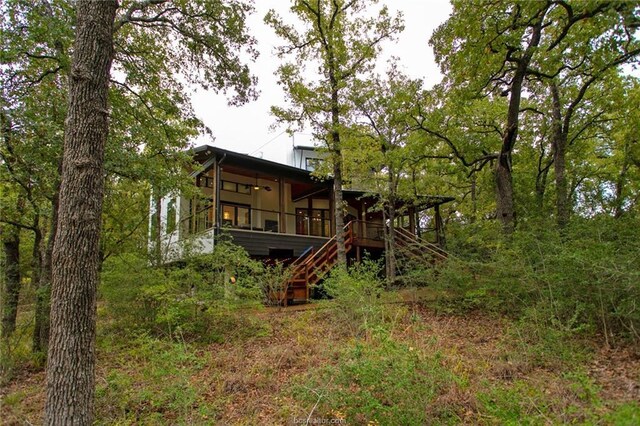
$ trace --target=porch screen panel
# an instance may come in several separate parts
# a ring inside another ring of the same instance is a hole
[[[296,234],[301,235],[308,235],[308,213],[306,209],[296,209]]]
[[[251,222],[250,217],[250,209],[245,207],[240,207],[238,206],[236,211],[237,217],[237,226],[243,227],[247,227],[250,226]]]

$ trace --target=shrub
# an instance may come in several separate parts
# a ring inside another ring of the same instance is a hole
[[[456,378],[442,366],[439,354],[426,354],[412,347],[396,342],[383,333],[375,333],[368,342],[356,341],[350,344],[339,353],[337,362],[317,370],[312,370],[304,385],[294,388],[294,392],[310,403],[318,403],[318,416],[346,418],[347,424],[396,424],[400,425],[425,424],[433,422],[435,416],[445,423],[451,414],[444,412],[435,413],[431,411],[434,400],[452,386]]]
[[[478,308],[497,311],[519,317],[534,318],[541,327],[552,328],[570,333],[599,331],[609,344],[613,338],[624,337],[640,342],[640,310],[637,305],[640,295],[640,266],[637,261],[637,254],[640,250],[640,223],[636,218],[618,219],[603,217],[582,222],[578,219],[563,233],[534,224],[527,224],[515,233],[509,243],[496,244],[489,250],[476,249],[467,244],[466,250],[458,253],[459,257],[467,260],[451,260],[437,273],[434,286],[447,293],[446,306],[465,309]],[[491,253],[479,263],[477,253]]]
[[[323,287],[328,296],[334,299],[332,306],[335,320],[339,321],[345,329],[353,333],[365,332],[384,325],[394,317],[393,312],[384,305],[392,295],[383,292],[384,284],[380,276],[382,268],[381,262],[366,259],[362,262],[352,266],[348,271],[342,268],[335,268],[328,278],[324,280]]]
[[[223,332],[222,328],[229,326],[228,318],[241,319],[233,312],[240,308],[259,306],[262,299],[261,278],[264,272],[262,264],[251,259],[243,248],[223,240],[218,243],[211,254],[188,258],[182,265],[163,268],[153,268],[142,256],[126,255],[114,258],[105,263],[102,278],[101,293],[106,303],[107,312],[117,326],[123,329],[145,329],[164,334],[208,340],[219,340]]]

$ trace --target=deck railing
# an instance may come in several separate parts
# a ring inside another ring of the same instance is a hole
[[[222,227],[224,228],[264,232],[270,232],[279,233],[285,224],[286,234],[323,237],[327,238],[331,237],[331,221],[292,213],[283,213],[273,210],[254,208],[247,208],[248,216],[230,219],[222,219]],[[214,228],[216,223],[215,210],[213,205],[208,205],[198,210],[193,214],[179,221],[182,234],[197,234]]]

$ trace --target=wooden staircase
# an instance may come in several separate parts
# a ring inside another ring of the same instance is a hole
[[[427,259],[432,263],[435,263],[446,259],[449,255],[445,250],[434,244],[420,239],[414,234],[403,228],[395,228],[395,245],[398,249],[399,255],[410,258],[422,260]]]
[[[286,306],[289,301],[308,301],[311,286],[318,284],[325,275],[337,262],[337,244],[335,236],[328,241],[316,252],[311,249],[306,251],[290,265],[291,276],[285,281],[282,289],[277,298]],[[446,259],[449,255],[448,253],[436,245],[422,240],[409,231],[402,228],[395,228],[395,237],[394,241],[398,256],[423,262],[426,261],[433,264]],[[346,253],[350,252],[354,245],[356,237],[354,230],[357,221],[351,221],[344,227],[345,233],[345,245]]]
[[[316,252],[312,252],[308,254],[303,253],[290,267],[292,272],[290,277],[286,282],[283,289],[284,297],[281,298],[286,307],[289,300],[294,301],[307,301],[309,298],[310,287],[318,283],[323,277],[337,262],[337,243],[335,235],[328,241]],[[353,222],[350,222],[344,226],[345,249],[347,254],[353,248]]]

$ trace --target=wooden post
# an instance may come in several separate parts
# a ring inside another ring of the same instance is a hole
[[[435,221],[436,237],[436,241],[438,246],[444,249],[446,244],[444,233],[442,218],[440,212],[439,204],[434,206],[435,214]]]
[[[284,178],[280,177],[278,180],[279,186],[279,233],[286,233],[286,208],[285,189],[286,187]]]
[[[332,190],[331,192],[330,190],[329,202],[330,218],[330,233],[329,237],[335,236],[336,234],[335,219],[335,207]]]
[[[409,207],[408,211],[409,219],[409,229],[413,234],[417,234],[416,229],[415,215],[416,217],[415,211],[415,207],[411,206],[413,207]]]

